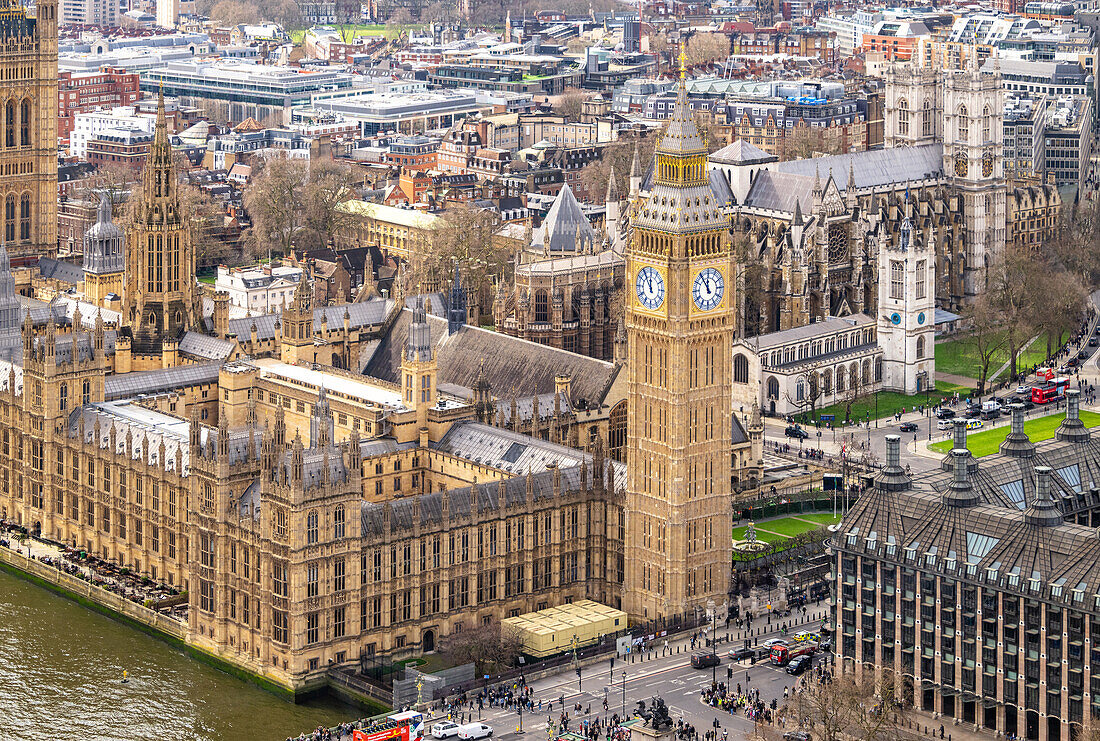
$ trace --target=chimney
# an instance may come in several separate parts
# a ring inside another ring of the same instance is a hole
[[[953,444],[952,449],[965,451],[968,461],[968,468],[971,473],[977,469],[977,462],[970,453],[967,447],[967,439],[966,418],[955,418],[953,421]],[[944,457],[941,463],[941,470],[951,472],[954,467],[951,456],[949,455]]]
[[[1067,407],[1066,416],[1057,430],[1055,435],[1057,440],[1081,443],[1088,442],[1090,434],[1079,416],[1080,390],[1066,390]]]
[[[886,457],[886,463],[874,480],[875,487],[884,491],[900,491],[909,489],[911,485],[911,479],[905,472],[900,462],[901,439],[899,435],[887,435],[885,438],[887,450]]]
[[[1000,452],[1008,456],[1020,458],[1032,457],[1035,452],[1035,447],[1024,431],[1024,422],[1025,410],[1023,404],[1015,403],[1009,405],[1011,416],[1011,430],[1000,446]]]
[[[1051,478],[1052,468],[1038,465],[1035,469],[1035,493],[1029,505],[1024,512],[1024,519],[1027,524],[1039,527],[1050,527],[1064,524],[1064,517],[1051,497]]]
[[[979,495],[974,489],[969,477],[969,451],[964,449],[953,449],[949,457],[952,463],[954,475],[943,498],[945,505],[955,507],[968,507],[979,503]]]

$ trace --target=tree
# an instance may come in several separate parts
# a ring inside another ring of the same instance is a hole
[[[431,233],[431,244],[414,257],[414,285],[427,286],[444,286],[450,283],[457,265],[469,296],[478,298],[479,305],[483,305],[481,298],[486,297],[491,278],[505,269],[512,255],[511,250],[492,238],[500,224],[498,215],[491,211],[460,204],[444,212]]]
[[[583,102],[590,96],[585,91],[571,87],[564,90],[553,103],[553,108],[555,112],[566,117],[570,121],[580,121],[583,108]]]
[[[283,152],[279,156],[265,160],[254,158],[254,170],[259,166],[259,172],[253,172],[252,177],[244,192],[243,203],[252,220],[249,238],[250,245],[256,255],[274,250],[287,255],[303,227],[302,211],[308,173],[308,165],[305,160],[288,158]]]
[[[1007,336],[1001,326],[1001,313],[988,294],[981,294],[963,310],[962,315],[965,323],[970,329],[969,337],[975,352],[978,365],[979,376],[976,390],[978,395],[983,394],[993,358],[1004,348]]]
[[[339,231],[354,225],[356,218],[350,211],[340,208],[341,204],[353,197],[357,186],[361,185],[362,180],[352,166],[344,162],[336,160],[318,159],[311,161],[304,191],[303,225],[307,241],[316,247],[327,245]]]
[[[808,420],[812,423],[818,404],[823,394],[821,379],[816,371],[811,371],[807,377],[796,380],[796,390],[793,394],[789,391],[785,393],[786,401],[796,409],[795,416],[802,418],[804,422]],[[798,392],[798,386],[801,386],[801,396]]]
[[[233,0],[221,0],[212,7],[209,13],[210,18],[216,25],[231,26],[242,24],[255,24],[261,20],[256,6]]]
[[[652,159],[657,137],[652,133],[635,139],[621,139],[604,147],[600,159],[586,165],[578,175],[587,193],[603,195],[606,191],[608,179],[613,168],[616,178],[619,192],[625,196],[629,191],[629,175],[636,141],[639,155],[640,176],[644,174]]]
[[[387,32],[392,31],[400,32],[402,29],[401,27],[411,24],[413,19],[408,9],[398,6],[386,21]]]
[[[701,32],[692,35],[687,41],[684,54],[686,64],[691,66],[708,64],[718,61],[723,61],[730,56],[730,38],[723,33]]]
[[[828,155],[844,153],[841,141],[835,137],[826,135],[827,129],[815,129],[807,125],[797,125],[790,129],[784,131],[781,142],[781,156],[783,160],[790,160],[811,158],[816,155]]]
[[[867,668],[834,676],[825,681],[802,680],[803,689],[792,696],[784,706],[784,712],[793,716],[799,727],[808,729],[815,741],[845,741],[850,738],[858,738],[862,741],[894,741],[903,737],[902,724],[903,705],[900,701],[906,693],[904,680],[889,669],[874,670]]]
[[[479,624],[452,634],[441,641],[441,649],[443,654],[455,665],[473,663],[478,676],[499,672],[515,664],[522,650],[522,642],[514,631],[498,624]]]
[[[452,16],[454,12],[454,8],[450,5],[446,3],[437,1],[430,4],[420,13],[420,20],[427,23],[439,21],[443,21]]]
[[[1033,325],[1031,321],[1032,314],[1027,307],[1035,301],[1032,295],[1039,272],[1035,271],[1032,256],[1017,247],[1008,245],[999,263],[992,268],[988,277],[988,294],[991,301],[1001,312],[1006,346],[1009,352],[1011,377],[1015,378],[1017,372],[1016,361],[1024,345],[1032,335]]]

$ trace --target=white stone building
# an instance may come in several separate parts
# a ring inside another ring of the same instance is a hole
[[[215,291],[228,293],[231,305],[247,310],[254,314],[265,314],[279,312],[292,303],[295,291],[302,276],[302,268],[292,266],[233,268],[219,266],[215,283]]]

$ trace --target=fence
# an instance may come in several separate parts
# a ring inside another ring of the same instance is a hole
[[[451,693],[451,688],[473,682],[476,678],[475,666],[472,662],[430,674],[421,672],[410,667],[405,667],[405,678],[393,680],[393,707],[402,707],[420,702],[427,702],[444,697]],[[421,688],[416,687],[419,681]]]

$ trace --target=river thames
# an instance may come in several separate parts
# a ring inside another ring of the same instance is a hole
[[[37,741],[60,739],[182,739],[213,740],[234,739],[281,740],[323,724],[329,726],[359,717],[357,710],[327,699],[296,706],[193,659],[162,642],[0,570],[0,737]],[[129,682],[121,683],[123,669],[129,673]]]

